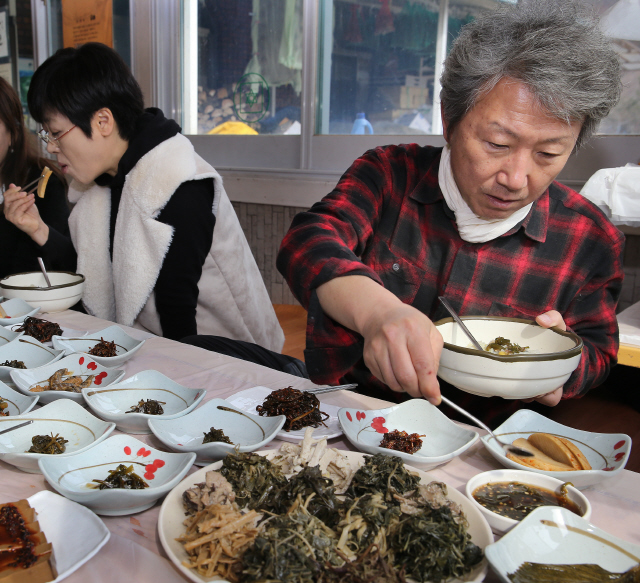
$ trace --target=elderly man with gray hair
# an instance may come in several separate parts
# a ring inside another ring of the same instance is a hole
[[[438,404],[441,390],[489,421],[512,410],[507,401],[474,397],[439,383],[436,377],[443,340],[433,321],[448,315],[436,299],[444,295],[461,315],[494,315],[534,319],[542,326],[572,330],[585,341],[581,362],[565,385],[537,400],[552,407],[562,398],[578,397],[605,380],[617,357],[618,337],[615,309],[622,285],[623,236],[597,208],[574,191],[555,181],[573,151],[580,148],[619,99],[621,87],[619,60],[595,17],[577,3],[535,0],[497,9],[464,27],[445,62],[441,95],[445,148],[423,147],[416,144],[379,147],[367,152],[353,164],[328,196],[295,218],[281,248],[276,264],[299,300],[308,310],[306,363],[310,378],[319,383],[359,382],[361,392],[387,399],[424,397]]]

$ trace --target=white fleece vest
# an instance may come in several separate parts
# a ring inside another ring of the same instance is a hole
[[[260,273],[233,208],[223,187],[222,179],[213,167],[196,154],[190,140],[178,133],[144,155],[127,176],[123,188],[115,229],[112,264],[109,252],[110,190],[97,184],[83,185],[73,181],[69,189],[69,199],[75,206],[69,218],[70,233],[78,256],[77,271],[86,277],[83,302],[89,314],[124,325],[142,328],[161,336],[162,332],[155,304],[153,290],[173,236],[173,228],[155,219],[181,183],[211,177],[214,183],[214,199],[212,211],[216,217],[212,246],[204,262],[202,275],[198,284],[199,293],[196,317],[198,334],[210,334],[252,342],[277,352],[282,349],[284,338]]]

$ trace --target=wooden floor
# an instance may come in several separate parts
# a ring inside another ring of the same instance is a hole
[[[563,401],[553,409],[544,408],[549,417],[558,422],[581,430],[605,433],[623,433],[630,436],[634,445],[626,468],[640,473],[640,368],[619,365],[613,369],[609,378],[605,384],[592,390],[583,398]],[[301,306],[285,305],[274,305],[276,313],[285,334],[285,343],[282,353],[304,360],[304,354],[306,326],[306,311]]]

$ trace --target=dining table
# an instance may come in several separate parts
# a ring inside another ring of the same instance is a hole
[[[202,403],[214,398],[229,398],[240,391],[261,385],[274,390],[290,386],[302,390],[317,387],[312,381],[151,334],[142,330],[122,326],[126,333],[135,338],[146,340],[138,352],[121,366],[126,372],[125,378],[144,370],[157,370],[185,387],[206,389],[206,394]],[[160,542],[157,525],[162,499],[153,506],[137,514],[101,517],[110,532],[110,539],[99,552],[65,579],[68,583],[113,583],[127,581],[139,583],[180,583],[187,580],[168,558]],[[624,540],[640,545],[640,474],[624,470],[619,474],[582,491],[593,506],[590,523]],[[477,473],[502,468],[479,441],[458,457],[427,472],[429,476],[464,494],[465,483]],[[42,490],[55,491],[40,473],[27,473],[0,461],[0,501],[7,502],[26,498]],[[37,316],[60,324],[63,328],[92,332],[105,328],[113,323],[76,311],[68,310]],[[383,408],[393,404],[349,391],[342,390],[319,395],[322,403],[365,410]],[[328,446],[342,450],[356,450],[343,435],[329,440]],[[168,450],[152,433],[134,437],[159,450]],[[267,449],[278,449],[284,442],[277,438],[268,444]],[[485,582],[497,582],[499,577],[489,569]],[[194,465],[190,468],[189,474],[199,469]],[[485,430],[473,427],[482,436]]]

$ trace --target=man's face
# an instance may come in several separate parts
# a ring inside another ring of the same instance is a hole
[[[526,86],[515,80],[503,79],[476,103],[449,135],[445,134],[451,147],[451,161],[454,178],[463,198],[475,214],[484,219],[503,219],[539,198],[563,168],[575,145],[582,123],[577,121],[570,124],[551,116],[539,106]]]

